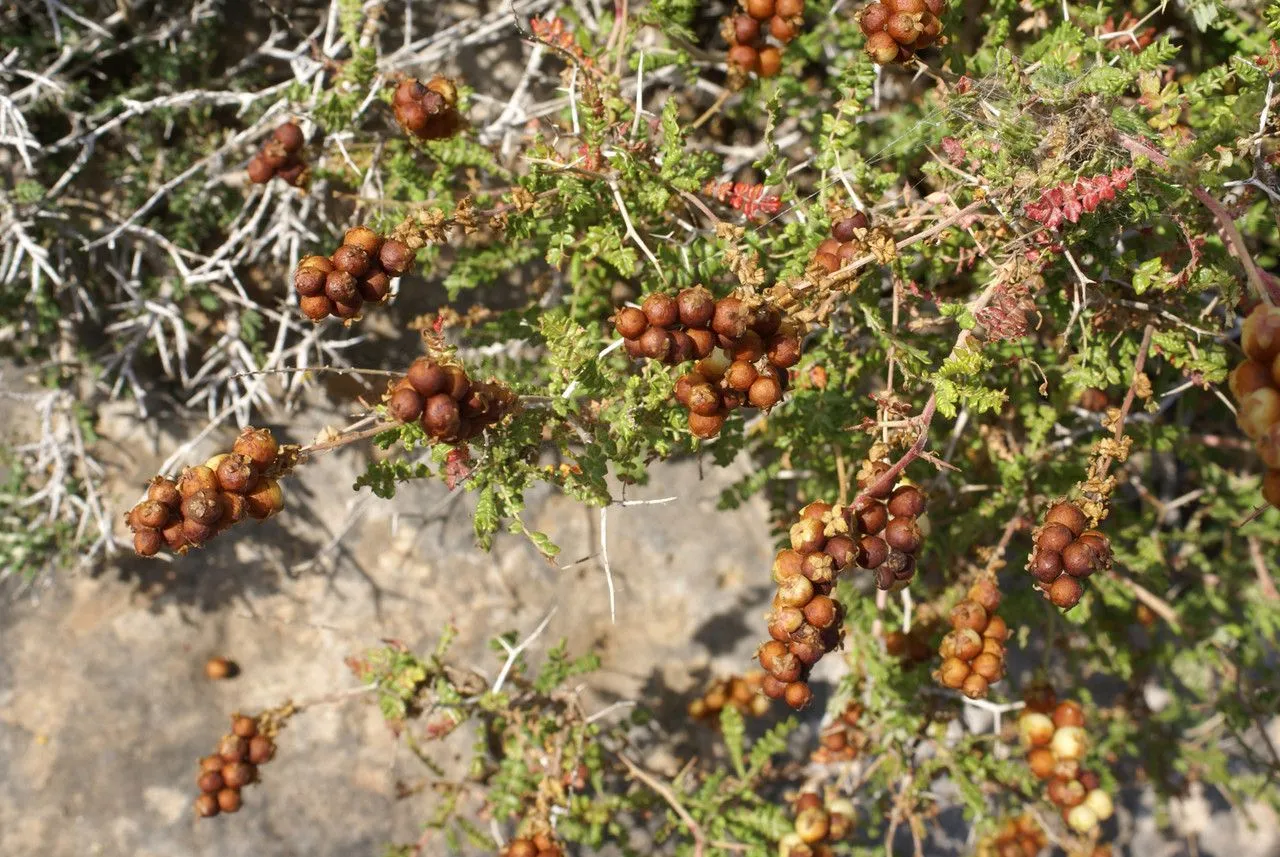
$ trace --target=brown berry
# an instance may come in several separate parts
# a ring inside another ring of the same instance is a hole
[[[450,375],[440,365],[426,357],[419,357],[411,364],[406,374],[406,378],[411,386],[425,399],[445,391],[451,384]]]
[[[1079,580],[1069,575],[1062,575],[1049,586],[1048,593],[1051,602],[1063,609],[1069,609],[1078,603],[1083,593],[1083,587]]]
[[[381,303],[389,296],[391,289],[391,280],[388,274],[380,269],[374,268],[357,280],[357,290],[360,297],[364,302]]]
[[[1093,572],[1098,559],[1092,546],[1088,543],[1080,540],[1073,542],[1064,549],[1062,555],[1063,568],[1066,573],[1074,577],[1087,577]]]
[[[1068,502],[1058,502],[1046,512],[1045,521],[1046,525],[1054,523],[1060,524],[1070,530],[1073,536],[1078,536],[1087,528],[1088,520],[1084,513],[1075,504]]]
[[[235,813],[241,808],[241,797],[239,791],[229,788],[221,790],[217,795],[217,803],[221,812],[230,813]]]
[[[788,706],[795,710],[803,710],[812,700],[813,694],[808,684],[802,681],[796,681],[787,685],[785,691],[785,700]]]
[[[906,47],[913,46],[923,29],[920,16],[903,13],[891,15],[884,30],[900,45]]]
[[[884,538],[891,548],[906,553],[915,553],[921,547],[923,540],[923,535],[915,518],[907,517],[900,517],[890,520],[884,529]]]
[[[163,538],[167,546],[174,551],[178,551],[186,546],[188,543],[185,533],[185,522],[180,518],[176,518],[167,524],[161,532]]]
[[[873,569],[880,567],[885,561],[889,553],[889,548],[886,542],[878,536],[863,536],[859,542],[859,556],[856,564],[864,568]]]
[[[224,781],[220,771],[204,771],[197,777],[197,785],[200,790],[205,793],[215,793],[221,790],[224,786]]]
[[[207,491],[212,492],[218,490],[218,484],[215,473],[211,468],[204,465],[191,466],[184,469],[177,484],[177,490],[182,498],[187,498],[201,491]]]
[[[758,372],[752,364],[743,360],[735,360],[727,369],[723,380],[730,388],[742,392],[748,392],[758,377]]]
[[[336,270],[326,275],[324,294],[329,300],[335,303],[348,303],[358,297],[358,291],[357,282],[354,275],[344,270]]]
[[[354,278],[361,276],[369,270],[372,260],[369,252],[359,245],[343,244],[331,257],[336,268],[349,274]],[[331,293],[330,298],[337,300]]]
[[[888,9],[880,3],[875,2],[866,7],[859,16],[859,25],[865,35],[870,37],[884,30],[891,15]]]
[[[184,519],[209,526],[216,524],[222,515],[222,506],[215,491],[200,491],[185,499],[182,505],[182,515]]]
[[[1031,573],[1042,583],[1048,584],[1053,582],[1062,574],[1063,566],[1062,556],[1059,552],[1040,548],[1033,553],[1030,566]]]
[[[290,121],[280,125],[274,130],[272,135],[275,141],[281,144],[288,153],[295,153],[303,147],[305,140],[302,130],[296,123]]]
[[[720,413],[709,415],[704,415],[690,412],[688,416],[688,423],[692,434],[703,439],[710,439],[718,435],[723,426],[726,419],[726,414]]]
[[[981,578],[970,587],[967,597],[981,605],[988,614],[993,614],[1001,602],[1001,592],[993,579],[987,578]]]
[[[254,766],[244,761],[237,761],[225,765],[222,770],[222,777],[227,788],[239,789],[253,782],[255,771]],[[247,759],[247,743],[245,754]]]
[[[986,678],[976,672],[971,672],[961,687],[962,694],[971,699],[980,699],[985,698],[988,692],[989,682]]]
[[[1084,727],[1085,719],[1083,708],[1075,701],[1067,700],[1058,704],[1053,710],[1052,719],[1056,728],[1071,727]]]
[[[747,0],[745,7],[748,14],[759,21],[764,21],[773,16],[775,12],[775,0]]]
[[[220,488],[224,491],[242,494],[250,492],[256,486],[258,479],[258,472],[253,462],[246,456],[238,454],[233,454],[226,457],[218,466],[216,473]]]
[[[731,47],[728,53],[728,60],[729,64],[749,73],[757,70],[759,65],[759,54],[755,48],[745,44],[741,44]]]
[[[884,31],[878,31],[868,37],[865,47],[866,52],[876,64],[884,65],[894,62],[898,56],[900,47],[890,34]]]
[[[1053,775],[1055,764],[1055,760],[1052,753],[1048,747],[1037,747],[1029,752],[1027,756],[1028,765],[1034,775],[1039,779],[1044,780]]]
[[[990,615],[987,626],[982,633],[983,637],[1001,643],[1008,639],[1009,633],[1008,627],[1005,619],[998,615]]]
[[[938,680],[945,686],[952,689],[961,689],[970,674],[970,668],[965,662],[955,657],[951,657],[944,660],[938,670]]]
[[[670,334],[664,328],[656,326],[650,326],[639,339],[640,350],[648,358],[661,361],[667,358],[672,348],[672,340]]]
[[[775,7],[775,15],[787,18],[793,18],[803,15],[805,5],[804,0],[776,0]]]
[[[1003,673],[1003,664],[1001,658],[989,653],[980,653],[973,661],[971,665],[973,672],[983,677],[986,682],[993,683],[999,681]]]
[[[155,556],[164,544],[164,539],[158,529],[152,528],[140,528],[133,534],[133,543],[135,552],[138,556],[147,557]]]
[[[824,526],[823,522],[815,518],[807,517],[801,519],[791,526],[789,531],[790,541],[793,549],[802,554],[813,553],[822,550],[825,545]]]
[[[762,78],[772,78],[780,73],[782,62],[782,53],[777,47],[769,45],[759,51],[759,73]]]
[[[429,434],[438,439],[442,439],[455,436],[460,428],[460,413],[457,401],[451,396],[446,393],[438,393],[426,399],[422,417],[422,422],[425,429]]]
[[[213,817],[219,814],[219,804],[215,795],[211,794],[201,794],[195,801],[194,805],[195,811],[198,817],[205,818]]]
[[[295,289],[301,297],[323,295],[328,272],[313,267],[305,268],[300,268],[295,272],[294,279]]]
[[[987,611],[979,604],[970,600],[962,600],[951,611],[949,618],[951,625],[957,629],[969,628],[980,634],[986,627],[988,623]]]
[[[745,305],[740,299],[733,297],[726,297],[717,302],[711,324],[713,330],[721,336],[733,340],[741,338],[747,331],[750,320],[750,314]]]
[[[317,322],[321,321],[332,313],[334,303],[324,295],[300,297],[299,308],[308,319]]]
[[[687,328],[685,333],[693,343],[696,357],[700,359],[707,358],[716,347],[716,334],[708,329],[698,328]]]
[[[669,295],[661,293],[653,293],[646,297],[640,308],[650,325],[666,328],[674,326],[679,320],[679,313],[676,299]]]
[[[211,680],[222,680],[232,676],[238,671],[235,664],[226,658],[221,656],[214,656],[207,660],[204,668],[206,677]]]
[[[769,362],[776,367],[784,369],[789,368],[798,363],[801,355],[801,344],[800,337],[794,332],[784,328],[768,339],[766,352]]]
[[[761,375],[751,385],[748,391],[748,401],[752,406],[766,411],[778,404],[782,397],[783,392],[780,384],[775,378]]]
[[[246,496],[248,514],[255,519],[262,520],[279,512],[284,506],[283,492],[276,479],[264,478],[254,490]]]
[[[251,182],[257,184],[266,184],[275,174],[275,168],[260,154],[255,156],[248,162],[247,169],[247,173]]]
[[[1247,360],[1237,366],[1230,374],[1228,380],[1229,386],[1233,396],[1237,401],[1241,401],[1245,396],[1257,390],[1271,387],[1276,383],[1271,369],[1257,362]]]
[[[824,630],[833,626],[839,618],[839,608],[837,603],[828,596],[816,595],[802,608],[806,622],[821,630]]]
[[[217,755],[227,764],[243,761],[247,757],[248,745],[247,740],[233,734],[222,736],[218,746]]]
[[[895,489],[887,504],[888,512],[895,517],[918,517],[924,513],[926,508],[926,499],[924,493],[914,486],[904,485]]]
[[[416,253],[407,244],[395,239],[386,239],[381,246],[378,257],[382,267],[388,274],[394,277],[402,276],[410,270],[414,263]]]
[[[388,401],[388,411],[393,418],[402,423],[408,423],[416,421],[422,414],[424,406],[424,399],[413,387],[400,387],[394,391]]]
[[[770,34],[777,40],[785,44],[794,39],[798,32],[798,26],[796,22],[781,16],[775,15],[770,21]]]
[[[881,533],[889,522],[888,510],[884,504],[870,497],[863,497],[855,501],[854,507],[854,519],[860,533],[875,534]]]
[[[748,15],[736,15],[732,22],[734,42],[738,45],[752,45],[760,35],[760,22]]]
[[[234,718],[232,722],[232,730],[233,734],[246,739],[254,737],[257,733],[257,725],[255,719],[241,715]]]
[[[364,251],[370,259],[376,258],[382,245],[382,238],[377,233],[365,226],[358,226],[350,229],[344,234],[343,245],[357,247]]]
[[[1036,538],[1037,547],[1049,551],[1060,552],[1075,539],[1075,534],[1067,527],[1061,524],[1049,523],[1040,529]]]
[[[625,339],[639,339],[649,326],[649,322],[644,312],[634,307],[623,307],[615,315],[614,322],[617,333]]]

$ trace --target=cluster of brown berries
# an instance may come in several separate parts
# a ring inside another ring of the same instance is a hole
[[[733,707],[742,715],[763,716],[768,711],[768,699],[760,694],[765,674],[757,669],[744,675],[714,680],[703,694],[689,703],[687,710],[690,717],[696,720],[718,723],[721,711],[727,707]]]
[[[277,472],[278,445],[269,430],[248,427],[237,437],[230,453],[215,455],[204,464],[185,468],[176,482],[161,476],[156,476],[148,487],[147,498],[126,513],[126,520],[134,535],[134,551],[140,556],[153,557],[165,546],[175,553],[184,554],[191,548],[201,546],[215,535],[247,517],[263,520],[283,509],[283,495],[277,480],[270,475]]]
[[[733,296],[716,300],[708,290],[697,285],[673,295],[657,293],[648,296],[640,308],[624,307],[614,315],[614,324],[628,354],[635,359],[654,359],[673,366],[697,359],[694,370],[680,378],[675,385],[675,397],[688,411],[689,430],[698,438],[713,438],[720,432],[730,412],[743,406],[768,410],[780,401],[789,381],[788,370],[800,360],[801,336],[794,326],[784,321],[778,310],[764,303],[752,304]]]
[[[305,142],[303,133],[297,124],[291,121],[282,124],[273,131],[271,138],[264,143],[257,154],[249,162],[247,169],[249,180],[256,184],[264,184],[277,176],[290,185],[297,186],[305,184],[309,168],[301,159],[300,154]]]
[[[1230,389],[1239,404],[1238,423],[1242,431],[1255,442],[1257,451],[1268,470],[1263,479],[1263,498],[1272,506],[1280,509],[1280,309],[1263,304],[1258,306],[1243,322],[1241,344],[1247,359],[1234,369],[1229,378]]]
[[[864,242],[868,232],[869,220],[863,212],[855,212],[849,215],[837,218],[832,222],[831,235],[817,246],[812,264],[825,273],[832,273],[853,262],[867,252]]]
[[[777,586],[767,624],[771,639],[759,648],[757,656],[766,674],[762,686],[763,693],[771,699],[783,699],[794,709],[803,709],[812,699],[812,692],[807,682],[809,672],[825,653],[836,648],[840,640],[841,605],[831,597],[837,574],[856,561],[860,553],[857,541],[852,537],[848,510],[822,502],[815,502],[805,507],[790,531],[791,548],[778,552],[773,565],[773,578]]]
[[[1038,686],[1030,689],[1025,697],[1026,706],[1020,715],[1018,724],[1021,741],[1027,750],[1027,762],[1034,775],[1047,783],[1047,799],[1061,810],[1064,820],[1071,829],[1081,834],[1090,834],[1113,813],[1113,803],[1109,794],[1100,788],[1097,775],[1080,767],[1088,746],[1083,708],[1074,701],[1057,702],[1051,689]]]
[[[241,805],[241,789],[257,780],[259,766],[269,761],[275,753],[275,746],[270,736],[262,733],[256,720],[248,716],[233,715],[231,732],[223,736],[215,753],[200,759],[197,781],[201,794],[194,803],[197,816],[205,818],[238,811]]]
[[[1110,567],[1112,559],[1110,543],[1107,537],[1097,530],[1088,529],[1089,519],[1077,505],[1064,499],[1054,503],[1046,514],[1043,524],[1033,534],[1035,546],[1029,557],[1027,568],[1036,579],[1038,585],[1055,605],[1063,609],[1069,609],[1078,603],[1083,593],[1082,579],[1089,576],[1099,569]]]
[[[821,764],[855,760],[866,741],[866,735],[858,725],[862,712],[862,707],[856,703],[851,702],[837,718],[823,728],[820,734],[820,747],[811,754],[812,761]]]
[[[563,852],[559,845],[548,834],[540,833],[527,838],[517,838],[510,841],[501,853],[500,857],[563,857]]]
[[[420,422],[423,429],[434,440],[450,443],[464,442],[477,436],[487,428],[497,423],[517,402],[516,396],[507,388],[494,382],[473,382],[459,364],[441,362],[422,356],[412,363],[404,377],[391,383],[387,396],[387,409],[391,417],[402,423]]]
[[[1001,593],[993,578],[982,578],[971,587],[966,597],[953,608],[949,616],[952,630],[944,636],[939,651],[942,662],[934,677],[946,687],[962,691],[968,697],[974,699],[986,698],[990,684],[998,683],[1004,676],[1005,642],[1008,636],[1007,623],[995,612],[1001,602]]]
[[[729,66],[748,74],[755,73],[764,78],[776,76],[780,72],[783,47],[795,38],[803,25],[804,0],[739,0],[744,11],[725,20],[724,34],[730,46],[728,56]],[[770,37],[779,44],[769,43]]]
[[[422,140],[437,140],[451,137],[460,129],[462,122],[457,106],[457,91],[455,83],[446,77],[437,75],[424,85],[416,79],[405,80],[398,85],[393,96],[393,108],[396,120],[406,132]]]
[[[383,237],[367,227],[357,226],[346,232],[341,246],[329,257],[310,255],[301,261],[294,275],[294,283],[303,315],[318,323],[331,314],[345,320],[359,317],[364,303],[382,303],[390,293],[392,278],[402,276],[412,268],[416,252],[399,240]]]
[[[911,485],[899,485],[891,491],[873,492],[867,491],[890,466],[885,462],[866,462],[856,481],[863,492],[850,507],[851,521],[860,537],[857,561],[859,566],[873,571],[877,587],[882,590],[899,590],[906,587],[915,574],[916,562],[915,556],[923,545],[924,535],[918,519],[926,512],[926,497],[920,489]]]
[[[1030,814],[1024,814],[1015,819],[1010,819],[1003,823],[993,836],[980,841],[975,857],[1036,857],[1048,843],[1047,835],[1039,824]]]
[[[782,857],[834,857],[833,845],[848,838],[853,829],[855,820],[855,810],[851,801],[844,799],[826,801],[817,793],[805,792],[798,797],[794,805],[795,811],[794,829],[783,835],[779,842],[778,854]]]
[[[932,45],[940,38],[942,31],[941,17],[947,6],[947,0],[880,0],[865,7],[860,14],[859,24],[867,38],[865,50],[875,63],[885,65],[894,62],[908,63],[916,52]]]

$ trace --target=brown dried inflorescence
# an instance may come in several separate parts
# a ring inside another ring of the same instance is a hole
[[[704,440],[718,435],[731,411],[741,408],[756,408],[767,411],[779,403],[790,382],[790,370],[801,358],[802,333],[769,304],[730,296],[718,300],[704,287],[695,286],[674,294],[654,293],[646,297],[641,307],[622,307],[612,319],[628,354],[635,359],[653,359],[672,366],[696,360],[695,368],[677,380],[674,393],[678,402],[687,409],[690,431]]]
[[[1031,685],[1024,697],[1026,705],[1018,720],[1020,738],[1027,753],[1027,762],[1034,775],[1046,784],[1046,798],[1060,809],[1064,820],[1073,831],[1088,836],[1114,812],[1110,794],[1100,788],[1099,776],[1081,767],[1088,748],[1083,707],[1073,701],[1057,702],[1052,689],[1044,685]]]
[[[305,185],[310,175],[308,165],[300,158],[305,142],[305,138],[301,128],[290,120],[277,127],[270,138],[264,142],[258,153],[248,163],[247,170],[250,180],[256,184],[264,184],[277,176],[290,185],[297,186]]]
[[[1242,327],[1241,346],[1247,359],[1237,366],[1229,376],[1230,389],[1239,406],[1237,421],[1240,428],[1255,444],[1255,448],[1267,469],[1262,484],[1264,500],[1273,506],[1280,509],[1280,308],[1261,304],[1246,317]]]
[[[274,724],[269,728],[264,720],[237,714],[232,716],[231,731],[221,738],[214,753],[200,759],[196,782],[201,794],[196,799],[194,807],[197,815],[203,818],[237,812],[241,806],[241,790],[246,786],[257,781],[259,767],[272,759],[275,753]]]
[[[403,242],[393,238],[385,238],[367,227],[357,226],[346,232],[341,246],[329,257],[314,255],[304,257],[294,274],[294,286],[299,296],[299,306],[303,314],[316,323],[331,315],[349,321],[359,318],[365,303],[384,303],[390,295],[392,279],[402,276],[412,268],[416,253]]]
[[[462,443],[474,438],[499,421],[517,405],[517,397],[510,389],[496,382],[476,382],[471,380],[463,367],[455,362],[422,357],[413,362],[404,376],[391,382],[384,397],[389,415],[400,423],[419,423],[428,436],[434,440],[449,443]]]
[[[199,547],[216,535],[247,518],[262,520],[280,512],[285,501],[277,479],[284,473],[289,456],[282,453],[270,430],[247,427],[236,439],[230,452],[216,455],[201,465],[185,468],[177,480],[157,475],[149,485],[146,499],[134,506],[125,517],[134,537],[135,552],[140,556],[154,556],[165,548],[180,555],[195,547]]]
[[[756,74],[763,78],[775,77],[781,70],[782,53],[786,45],[796,37],[803,27],[805,0],[739,0],[741,11],[724,19],[722,33],[729,44],[728,61],[730,69],[738,75],[734,80],[738,85],[746,81],[746,75]]]
[[[457,109],[458,98],[456,84],[451,79],[437,75],[425,84],[415,79],[403,80],[397,87],[393,96],[393,110],[397,121],[406,132],[419,139],[426,140],[446,139],[455,135],[462,128],[462,118]]]
[[[954,607],[948,616],[953,629],[945,635],[939,649],[942,662],[934,674],[935,680],[949,688],[962,691],[968,698],[979,699],[987,697],[989,686],[1000,681],[1005,675],[1005,642],[1009,634],[1005,620],[995,613],[1001,600],[1000,591],[993,576],[980,578],[969,590],[967,596]]]
[[[881,0],[870,4],[859,13],[859,24],[867,39],[865,50],[875,63],[882,65],[909,62],[917,52],[937,43],[942,35],[942,23],[940,17],[947,9],[947,0]]]
[[[1078,505],[1065,499],[1061,499],[1052,503],[1046,514],[1043,524],[1033,532],[1034,545],[1026,566],[1047,598],[1062,609],[1069,609],[1078,603],[1083,594],[1082,580],[1100,569],[1110,568],[1112,560],[1110,541],[1100,531],[1088,528],[1089,518]]]

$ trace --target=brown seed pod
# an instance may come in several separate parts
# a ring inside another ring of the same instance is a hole
[[[173,551],[179,551],[187,545],[187,540],[185,534],[185,522],[180,518],[176,518],[168,524],[160,531],[166,545]]]
[[[246,169],[249,178],[252,183],[259,184],[264,184],[270,181],[275,174],[275,168],[260,154],[254,156],[248,163]]]
[[[246,456],[234,453],[225,457],[219,464],[215,473],[219,483],[219,487],[224,491],[243,494],[251,491],[257,485],[258,473],[253,461]]]
[[[1053,709],[1052,718],[1055,728],[1074,727],[1084,727],[1085,719],[1083,708],[1075,701],[1067,700],[1060,703]]]
[[[209,467],[202,465],[184,468],[176,487],[181,497],[185,499],[196,493],[203,491],[213,492],[218,490],[218,483],[214,471]]]
[[[414,422],[421,417],[424,406],[424,398],[412,387],[407,386],[396,389],[391,395],[388,401],[388,412],[393,418],[402,423]]]
[[[294,122],[288,121],[275,128],[271,137],[287,151],[292,154],[300,150],[306,141],[301,128]]]
[[[686,328],[685,333],[693,343],[695,356],[700,359],[707,358],[714,350],[716,346],[716,334],[708,329],[698,328]]]
[[[232,447],[233,454],[244,456],[257,468],[261,471],[269,467],[274,463],[279,451],[278,443],[269,430],[246,427],[235,440]]]
[[[295,272],[294,279],[295,289],[301,297],[323,295],[328,272],[313,267],[309,268],[300,268]]]
[[[252,718],[241,715],[233,718],[232,723],[232,732],[239,737],[248,739],[254,737],[258,733],[256,721]]]
[[[381,303],[389,296],[391,289],[391,279],[385,271],[374,268],[357,280],[357,290],[362,301],[374,303]]]
[[[1087,577],[1093,572],[1098,560],[1093,548],[1089,543],[1077,539],[1069,545],[1062,551],[1062,558],[1063,568],[1066,573],[1074,577]]]
[[[712,329],[721,336],[733,340],[741,338],[747,331],[750,321],[750,314],[742,300],[734,297],[726,297],[717,302],[711,324]]]
[[[1087,528],[1088,520],[1084,513],[1075,504],[1065,501],[1060,501],[1052,506],[1045,515],[1045,524],[1060,524],[1070,530],[1074,538],[1078,536]]]
[[[1043,549],[1038,549],[1033,553],[1030,564],[1030,570],[1040,583],[1050,584],[1061,575],[1063,566],[1062,556],[1059,552]]]
[[[672,349],[672,339],[670,333],[662,327],[650,326],[642,335],[638,341],[640,350],[644,356],[654,360],[662,361],[666,360]]]
[[[733,42],[737,45],[751,45],[757,40],[760,34],[760,22],[749,15],[736,15],[732,21]]]
[[[344,244],[336,251],[331,258],[336,268],[351,275],[353,278],[361,276],[368,272],[372,263],[371,254],[361,246]],[[340,300],[332,294],[329,294],[332,300]]]
[[[241,808],[241,797],[239,791],[227,788],[220,791],[217,795],[217,801],[219,809],[225,813],[235,813]]]
[[[989,653],[982,653],[973,659],[971,666],[973,672],[983,677],[986,682],[993,683],[999,681],[1003,674],[1003,664],[1001,658]]]
[[[1049,586],[1048,593],[1050,599],[1058,608],[1069,609],[1078,603],[1083,594],[1083,588],[1079,580],[1068,575],[1062,575]]]
[[[781,369],[789,368],[798,363],[801,355],[801,341],[799,336],[793,331],[784,328],[769,338],[766,353],[768,360],[772,365]]]
[[[259,520],[267,518],[283,509],[284,503],[283,493],[276,479],[264,478],[254,490],[245,497],[249,516]]]
[[[776,47],[771,45],[765,47],[759,51],[759,73],[762,78],[771,78],[780,73],[782,62],[782,52]],[[807,685],[803,685],[807,691]]]
[[[194,808],[198,817],[205,818],[213,817],[219,814],[219,804],[216,796],[212,794],[202,794],[194,801]]]
[[[332,314],[334,303],[324,295],[300,297],[299,307],[305,317],[317,323]]]
[[[981,605],[991,618],[1001,602],[1001,592],[993,579],[987,578],[981,578],[970,587],[967,597]]]
[[[406,374],[406,379],[415,391],[425,398],[433,396],[444,391],[450,380],[448,375],[440,365],[426,357],[419,357],[411,364]]]
[[[199,546],[205,543],[217,533],[215,527],[197,522],[191,519],[183,519],[182,524],[182,533],[185,544],[192,546]]]
[[[223,510],[219,523],[219,529],[225,528],[244,519],[248,512],[248,504],[246,499],[243,495],[228,492],[224,492],[219,495]]]
[[[927,505],[924,493],[914,486],[902,485],[894,490],[887,504],[888,512],[895,517],[910,517],[915,518],[924,514]]]
[[[1056,765],[1052,752],[1046,747],[1038,747],[1028,752],[1027,759],[1028,765],[1032,772],[1038,779],[1045,780],[1052,776]]]
[[[976,672],[971,672],[962,685],[961,690],[969,699],[978,699],[985,698],[988,692],[989,686],[988,680]]]
[[[789,531],[790,540],[793,550],[803,554],[812,553],[822,550],[826,542],[824,531],[825,527],[821,520],[810,517],[805,517],[793,524]]]
[[[965,662],[955,657],[949,657],[942,662],[937,675],[938,680],[946,687],[954,689],[960,689],[970,675],[970,668]]]
[[[396,239],[386,239],[382,244],[379,250],[378,257],[382,267],[388,274],[394,277],[400,277],[407,273],[412,267],[417,253],[406,244]]]
[[[802,608],[806,622],[823,631],[835,625],[839,617],[839,606],[833,599],[824,595],[816,595]]]
[[[365,226],[356,226],[346,231],[342,242],[343,246],[359,247],[371,259],[376,258],[382,245],[382,239],[377,233]]]
[[[210,526],[218,522],[222,514],[222,507],[216,491],[199,491],[187,498],[181,506],[183,519]]]
[[[358,297],[358,291],[357,282],[353,274],[345,270],[336,270],[326,275],[324,294],[329,300],[335,303],[349,303]]]
[[[197,778],[197,787],[204,793],[215,793],[221,790],[224,786],[224,781],[220,771],[202,771]]]
[[[871,497],[863,497],[856,499],[853,507],[854,519],[859,532],[872,535],[881,533],[890,521],[887,509],[884,504]]]
[[[625,339],[637,340],[647,329],[649,325],[648,319],[642,311],[633,307],[623,307],[615,313],[614,322],[616,332]]]
[[[253,764],[243,761],[226,764],[222,770],[222,777],[227,788],[240,789],[254,781],[255,770]],[[246,746],[246,759],[248,750]]]
[[[222,736],[218,746],[217,754],[225,764],[230,764],[243,761],[247,756],[248,748],[247,740],[233,734]]]
[[[732,389],[742,392],[748,392],[759,376],[755,367],[747,361],[739,359],[731,363],[725,374],[723,381]]]
[[[438,439],[455,436],[460,428],[460,413],[457,401],[446,393],[439,393],[430,397],[426,400],[422,416],[423,426],[427,433]]]
[[[952,626],[957,629],[969,628],[980,634],[986,627],[988,623],[987,611],[978,603],[970,600],[962,600],[952,610],[949,618]]]
[[[688,416],[688,423],[692,434],[703,439],[709,439],[717,436],[722,428],[727,417],[723,412],[710,415],[706,415],[690,412]]]
[[[899,43],[888,33],[881,30],[868,36],[865,48],[868,54],[874,62],[880,65],[885,65],[893,62],[897,59],[900,52]]]
[[[739,44],[731,47],[728,53],[728,61],[730,65],[738,68],[747,73],[755,72],[759,66],[759,54],[755,48],[745,44]]]
[[[155,476],[149,485],[147,495],[148,499],[157,502],[170,509],[176,508],[181,504],[182,496],[178,491],[175,482],[160,476]]]
[[[641,310],[650,325],[667,328],[674,326],[679,320],[679,311],[676,299],[670,295],[661,293],[654,293],[647,296],[641,306]]]
[[[870,37],[884,30],[891,15],[890,11],[880,3],[874,2],[863,9],[858,18],[859,25],[865,35]],[[846,238],[840,240],[851,240]]]
[[[1036,543],[1038,547],[1052,551],[1060,552],[1075,539],[1075,534],[1067,527],[1061,524],[1051,523],[1041,528],[1036,534]]]
[[[156,500],[145,500],[133,508],[129,515],[129,522],[131,526],[155,530],[163,526],[167,522],[169,515],[169,508]]]
[[[785,700],[788,706],[795,710],[801,710],[808,706],[812,700],[813,696],[812,692],[808,684],[802,681],[795,681],[788,684],[785,689]]]
[[[164,540],[159,530],[152,528],[141,528],[134,533],[133,542],[135,552],[138,556],[149,557],[156,555],[164,544]]]
[[[891,548],[905,553],[912,554],[919,550],[923,541],[923,535],[915,518],[907,517],[899,517],[889,521],[884,530],[884,538]]]
[[[906,47],[913,46],[924,28],[919,14],[898,13],[890,16],[884,30],[900,45]]]
[[[863,536],[859,542],[859,553],[857,564],[863,568],[872,569],[880,567],[885,561],[889,553],[889,548],[886,542],[878,536]]]
[[[799,27],[798,22],[776,15],[769,22],[770,35],[775,39],[785,44],[793,40],[798,33]]]

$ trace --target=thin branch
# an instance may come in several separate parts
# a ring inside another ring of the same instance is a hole
[[[705,838],[701,828],[668,787],[643,770],[623,754],[619,753],[618,756],[633,777],[639,780],[663,798],[676,813],[688,829],[694,840],[694,857],[702,857],[705,843]]]

